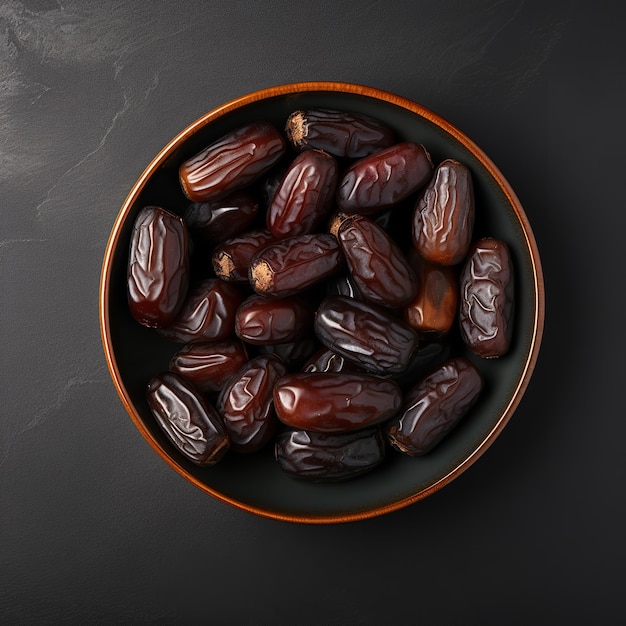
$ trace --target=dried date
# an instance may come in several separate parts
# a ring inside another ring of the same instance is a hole
[[[333,203],[338,177],[338,163],[331,155],[319,150],[309,150],[298,155],[291,164],[274,195],[267,213],[267,227],[277,239],[307,234],[314,231],[318,225],[327,215]]]
[[[276,381],[287,372],[285,363],[279,357],[260,355],[251,360],[238,371],[224,388],[217,402],[217,406],[230,440],[232,450],[241,453],[249,453],[258,451],[272,438],[278,425],[273,406],[273,389]]]
[[[468,168],[455,160],[444,160],[436,169],[431,181],[416,204],[413,221],[413,239],[415,247],[422,257],[429,261],[443,265],[453,265],[462,261],[465,257],[472,239],[475,211],[473,186],[471,174]]]
[[[357,214],[349,217],[340,224],[337,235],[349,269],[361,295],[366,300],[386,307],[397,308],[404,306],[415,297],[418,287],[416,276],[404,254],[385,231],[366,216]]]
[[[373,213],[394,205],[407,198],[431,179],[433,166],[430,157],[423,145],[410,142],[402,142],[364,158],[353,164],[344,174],[338,186],[337,195],[337,204],[340,210],[349,213]]]
[[[329,296],[322,301],[316,313],[314,326],[317,337],[325,346],[352,361],[367,371],[378,374],[392,374],[402,372],[407,368],[418,345],[418,337],[415,331],[402,321],[384,309],[371,304],[357,301],[341,296]]]
[[[388,126],[368,116],[328,109],[307,109],[293,112],[287,120],[285,131],[290,142],[296,150],[320,149],[338,157],[353,158],[362,158],[392,145],[394,141],[394,133]]]
[[[159,328],[169,325],[175,318],[183,304],[187,294],[189,279],[189,246],[187,230],[182,218],[159,207],[151,206],[141,209],[135,221],[131,238],[127,274],[127,289],[130,312],[135,320],[146,326]]]
[[[474,243],[461,274],[460,317],[461,336],[472,352],[484,358],[494,358],[502,356],[508,352],[511,340],[514,299],[514,278],[509,248],[505,242],[492,238],[483,238]]]
[[[411,456],[419,456],[427,453],[437,445],[470,409],[477,399],[482,389],[483,383],[479,372],[469,360],[458,357],[446,362],[419,383],[405,395],[403,407],[398,416],[390,420],[385,428],[386,436],[393,447]]]
[[[344,264],[344,258],[336,238],[329,234],[310,234],[288,238],[267,246],[253,258],[249,270],[249,281],[254,290],[259,294],[271,297],[284,297],[299,293],[335,273]]]
[[[240,283],[249,283],[248,272],[250,264],[255,255],[268,245],[276,240],[268,229],[256,229],[224,241],[214,249],[212,256],[212,264],[215,274],[221,279],[229,282]]]
[[[346,432],[375,425],[391,418],[400,408],[402,401],[400,389],[394,381],[367,374],[329,373],[297,373],[286,375],[278,380],[274,388],[274,403],[276,414],[281,422],[292,427],[311,431],[333,433]]]
[[[302,367],[302,371],[306,373],[337,373],[341,372],[350,373],[363,373],[363,370],[357,365],[351,361],[327,348],[321,348],[314,354],[310,358]]]
[[[229,449],[229,440],[220,418],[216,411],[189,382],[173,373],[165,372],[151,379],[147,389],[147,402],[158,424],[170,440],[182,454],[194,463],[201,466],[215,465]]]
[[[348,433],[334,434],[309,432],[305,430],[288,430],[279,434],[276,440],[274,454],[279,467],[289,475],[295,478],[316,482],[329,482],[340,481],[354,478],[370,471],[382,463],[385,457],[385,449],[384,440],[378,427]]]
[[[179,176],[182,189],[186,196],[193,202],[206,202],[217,199],[237,190],[245,188],[260,178],[280,160],[286,149],[286,142],[281,133],[270,123],[261,121],[246,125],[228,133],[182,164],[179,169]]]

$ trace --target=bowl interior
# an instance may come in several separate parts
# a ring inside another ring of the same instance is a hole
[[[380,514],[414,502],[446,484],[472,463],[489,446],[511,416],[527,384],[537,355],[543,320],[543,296],[540,265],[534,239],[521,206],[496,167],[468,138],[426,109],[390,94],[355,85],[309,84],[283,86],[246,96],[208,114],[189,127],[163,149],[133,188],[115,223],[104,260],[101,290],[101,322],[105,352],[119,395],[138,428],[166,462],[201,489],[227,502],[262,515],[295,521],[318,522],[346,521]],[[126,292],[126,265],[133,222],[140,208],[153,204],[181,213],[188,204],[178,182],[178,165],[232,128],[263,118],[282,128],[288,115],[294,110],[308,107],[334,108],[370,115],[394,127],[398,138],[425,144],[435,163],[447,158],[458,159],[471,169],[475,185],[476,203],[475,237],[491,235],[508,242],[514,263],[516,304],[513,340],[509,354],[497,360],[483,360],[461,351],[477,364],[485,379],[485,391],[473,409],[436,449],[422,458],[411,458],[391,452],[384,465],[363,477],[340,484],[310,484],[287,477],[274,462],[271,447],[250,456],[230,454],[214,467],[202,469],[187,461],[170,445],[153,419],[144,397],[147,380],[168,367],[169,358],[180,347],[160,337],[157,332],[140,326],[129,315]]]

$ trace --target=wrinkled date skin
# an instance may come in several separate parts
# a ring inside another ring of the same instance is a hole
[[[315,331],[318,338],[326,347],[354,362],[367,371],[378,374],[392,374],[402,372],[407,368],[418,345],[418,334],[402,321],[385,310],[368,303],[360,302],[341,296],[331,296],[324,299],[318,308],[315,318]]]
[[[269,245],[256,255],[249,268],[249,281],[254,290],[259,294],[271,297],[285,297],[299,293],[335,273],[344,263],[344,258],[336,238],[329,234],[310,234],[297,237],[291,237]]]
[[[277,239],[307,234],[313,231],[329,212],[333,203],[338,179],[338,163],[332,156],[319,150],[311,150],[302,153],[296,157],[288,169],[274,196],[267,213],[267,227]]]
[[[404,308],[403,313],[404,320],[422,336],[431,339],[438,339],[447,335],[452,327],[457,315],[459,286],[456,268],[434,264],[423,259],[416,253],[411,260],[411,264],[416,273],[418,289],[414,299]]]
[[[301,370],[306,373],[337,373],[341,372],[348,373],[364,373],[364,371],[353,362],[327,348],[320,348],[304,365]]]
[[[437,167],[431,181],[416,204],[413,222],[413,239],[415,247],[422,257],[434,263],[445,265],[453,265],[461,262],[465,257],[472,239],[475,211],[473,186],[471,174],[467,167],[455,160],[445,160]]]
[[[477,399],[482,389],[483,383],[479,372],[469,360],[459,357],[447,361],[408,392],[405,396],[402,411],[386,425],[385,430],[389,442],[398,450],[412,456],[420,456],[432,450],[469,410]]]
[[[243,299],[243,294],[237,287],[218,279],[202,279],[190,290],[181,310],[171,325],[158,331],[169,340],[181,343],[203,342],[224,340],[231,336],[234,331],[235,314]]]
[[[147,390],[147,402],[157,422],[169,439],[181,453],[194,463],[201,466],[215,465],[229,449],[229,441],[220,418],[216,411],[191,384],[175,374],[166,371],[150,380]]]
[[[285,364],[279,357],[262,355],[254,358],[239,370],[231,379],[220,395],[217,405],[230,440],[232,451],[243,453],[257,452],[273,437],[278,423],[273,406],[273,389],[276,381],[288,371]]]
[[[352,276],[363,298],[373,303],[392,308],[398,308],[405,305],[416,296],[418,285],[416,276],[404,254],[384,230],[364,215],[353,215],[342,222],[338,229],[338,238]]]
[[[320,149],[338,157],[353,158],[363,158],[390,146],[394,143],[394,133],[389,127],[378,121],[367,116],[329,109],[307,109],[293,112],[287,120],[285,129],[288,139],[296,150]]]
[[[192,235],[196,236],[200,242],[210,245],[215,245],[225,240],[238,235],[246,230],[256,217],[259,207],[257,200],[252,194],[246,191],[236,191],[225,198],[211,202],[193,203],[188,206],[183,214],[183,218]]]
[[[142,208],[135,221],[131,238],[127,275],[127,289],[130,312],[134,319],[145,326],[161,328],[169,325],[177,315],[186,297],[189,283],[189,246],[187,230],[182,218],[156,206]]]
[[[286,149],[286,142],[281,133],[270,123],[261,121],[244,126],[226,134],[180,166],[179,175],[182,190],[192,202],[206,202],[224,197],[230,193],[248,186],[260,178],[280,160]]]
[[[274,388],[274,403],[276,414],[281,422],[291,427],[318,432],[337,433],[350,431],[375,425],[392,417],[401,408],[402,398],[398,385],[393,381],[366,374],[330,373],[294,373],[285,376],[278,380]]]
[[[253,295],[246,299],[240,306],[236,313],[235,322],[235,332],[238,337],[247,343],[254,344],[276,344],[292,342],[303,337],[312,330],[314,312],[304,299],[297,297],[291,297],[269,300],[257,295]]]
[[[275,240],[269,229],[256,229],[224,241],[215,248],[212,255],[212,264],[214,272],[220,279],[230,282],[244,284],[249,284],[248,272],[250,264],[255,255]]]
[[[292,477],[313,482],[330,482],[351,479],[368,472],[378,466],[385,458],[384,439],[378,427],[347,433],[335,434],[308,432],[304,430],[287,430],[277,436],[274,453],[280,468]]]
[[[248,361],[247,351],[242,343],[237,340],[225,340],[227,341],[189,344],[180,349],[172,358],[169,365],[171,371],[191,382],[201,391],[206,393],[219,392],[234,373]]]
[[[474,244],[463,269],[460,280],[461,287],[460,306],[460,325],[462,338],[471,351],[484,358],[494,358],[502,356],[508,352],[511,340],[514,299],[514,279],[509,248],[505,242],[491,238],[482,238]]]
[[[337,194],[337,204],[340,210],[349,213],[373,213],[389,207],[405,199],[428,182],[432,176],[433,166],[429,154],[422,145],[409,142],[403,142],[364,158],[353,164],[345,173],[339,184]]]

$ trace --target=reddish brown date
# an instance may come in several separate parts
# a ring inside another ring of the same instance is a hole
[[[290,142],[296,150],[303,150],[315,148],[323,150],[338,157],[355,158],[362,158],[392,145],[394,141],[394,133],[388,126],[368,116],[328,109],[307,109],[293,112],[288,118],[285,131]]]
[[[466,359],[458,357],[447,361],[408,392],[405,397],[402,411],[386,425],[385,430],[388,439],[393,447],[411,456],[420,456],[432,450],[469,410],[477,399],[482,389],[483,382],[479,372],[471,362]]]
[[[146,326],[159,328],[169,325],[177,315],[186,297],[189,283],[189,246],[187,230],[182,218],[156,206],[150,206],[141,210],[135,221],[131,238],[127,274],[127,289],[130,312],[134,319]]]
[[[215,274],[222,280],[235,283],[249,283],[248,272],[250,264],[255,255],[275,240],[269,229],[256,229],[224,241],[214,249],[212,256],[212,264]]]
[[[338,165],[336,160],[327,153],[317,150],[311,150],[299,154],[293,161],[274,195],[267,213],[267,227],[277,239],[307,234],[314,231],[318,225],[327,215],[333,203],[338,179]]]
[[[199,203],[193,203],[188,206],[183,214],[183,218],[192,235],[196,236],[200,242],[212,246],[232,237],[236,236],[245,231],[254,220],[258,212],[259,205],[255,197],[247,191],[236,191],[225,198],[209,202]]]
[[[315,319],[315,331],[318,338],[325,346],[352,361],[367,371],[378,374],[392,374],[402,372],[407,368],[418,345],[418,337],[415,331],[402,321],[383,309],[371,304],[357,301],[341,296],[331,296],[324,299],[318,308]]]
[[[365,374],[331,373],[296,373],[286,375],[278,380],[274,388],[274,404],[277,416],[282,423],[295,428],[319,432],[335,433],[346,432],[374,425],[389,419],[400,409],[402,401],[400,389],[395,382],[376,376]]]
[[[192,202],[206,202],[223,197],[234,191],[245,188],[261,177],[280,160],[286,150],[286,142],[281,133],[270,123],[261,121],[244,126],[226,134],[180,166],[179,175],[182,190]]]
[[[443,265],[453,265],[462,261],[466,255],[472,238],[475,211],[473,186],[471,174],[467,167],[455,160],[445,160],[437,167],[431,181],[416,204],[413,221],[413,239],[415,247],[422,257],[429,261]]]
[[[234,375],[220,395],[217,405],[231,443],[231,449],[236,452],[249,453],[257,451],[265,445],[275,433],[277,422],[273,406],[273,388],[277,380],[286,373],[286,366],[282,360],[275,356],[258,356],[251,360]]]
[[[484,358],[493,358],[502,356],[508,352],[511,340],[514,299],[514,279],[509,248],[505,242],[491,238],[479,239],[473,246],[461,274],[460,317],[460,325],[462,338],[471,351]]]
[[[337,194],[337,203],[340,210],[349,213],[373,213],[389,207],[405,199],[418,190],[431,179],[433,166],[429,154],[422,145],[409,142],[402,142],[364,158],[353,164],[345,173],[339,184]]]
[[[249,272],[250,284],[257,293],[271,297],[285,297],[301,292],[335,273],[344,264],[344,258],[336,238],[329,234],[308,234],[279,241],[266,247],[254,257],[250,265]]]
[[[313,322],[314,311],[304,300],[298,297],[291,297],[269,300],[257,295],[253,295],[246,299],[240,306],[236,313],[235,320],[235,334],[244,341],[251,344],[275,344],[292,342],[303,337],[311,331]]]
[[[363,373],[363,370],[353,362],[327,348],[321,348],[314,354],[310,358],[302,367],[302,371],[306,373],[337,373],[341,372],[350,373]]]
[[[173,373],[167,372],[150,379],[147,390],[147,402],[158,424],[170,440],[182,454],[194,463],[201,466],[215,465],[229,449],[229,441],[220,417],[215,410],[190,383]]]
[[[191,382],[202,392],[208,393],[220,391],[231,376],[248,361],[248,356],[244,346],[239,340],[229,340],[227,341],[189,344],[180,349],[172,358],[169,365],[171,371]]]
[[[292,477],[313,482],[335,482],[354,478],[370,471],[382,463],[385,457],[384,439],[378,427],[348,433],[334,434],[309,432],[304,430],[288,430],[279,434],[276,440],[274,454],[280,468]]]
[[[364,215],[352,215],[341,223],[338,230],[338,238],[350,272],[363,298],[373,303],[392,308],[398,308],[405,305],[415,297],[418,287],[416,276],[404,254],[384,230]]]
[[[234,324],[235,314],[243,299],[243,294],[237,287],[218,279],[202,279],[190,290],[182,308],[171,325],[159,330],[162,335],[171,340],[181,343],[216,341],[228,338],[234,331]]]
[[[415,298],[404,308],[403,313],[404,320],[422,336],[435,339],[445,336],[450,330],[456,318],[458,307],[458,293],[459,289],[456,268],[434,264],[423,259],[416,253],[411,259],[411,264],[416,273],[418,289]]]

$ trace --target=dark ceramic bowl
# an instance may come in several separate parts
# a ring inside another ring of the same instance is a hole
[[[189,126],[163,148],[134,185],[113,226],[103,262],[100,297],[100,322],[105,354],[115,386],[130,417],[153,449],[175,470],[206,493],[249,512],[277,519],[313,523],[343,522],[376,516],[412,504],[446,485],[475,462],[495,440],[516,409],[527,386],[537,358],[543,326],[544,292],[539,254],[529,222],[513,190],[489,158],[464,134],[424,107],[393,94],[357,85],[327,82],[289,84],[252,93],[217,107]],[[184,459],[168,442],[151,415],[145,399],[146,382],[154,375],[167,368],[170,357],[178,347],[135,322],[129,314],[126,291],[126,268],[132,225],[139,210],[146,205],[159,205],[179,211],[187,206],[178,181],[178,165],[228,131],[252,121],[266,118],[282,128],[288,115],[294,110],[309,107],[338,109],[370,115],[394,127],[399,139],[424,143],[436,163],[446,158],[458,159],[470,168],[474,177],[477,212],[475,236],[489,235],[505,240],[511,249],[516,275],[516,305],[514,335],[510,352],[500,359],[479,361],[486,382],[484,394],[472,410],[435,450],[417,459],[391,452],[382,467],[357,479],[338,484],[311,484],[295,480],[283,473],[274,460],[271,446],[256,454],[244,456],[231,453],[213,467],[201,468]]]

